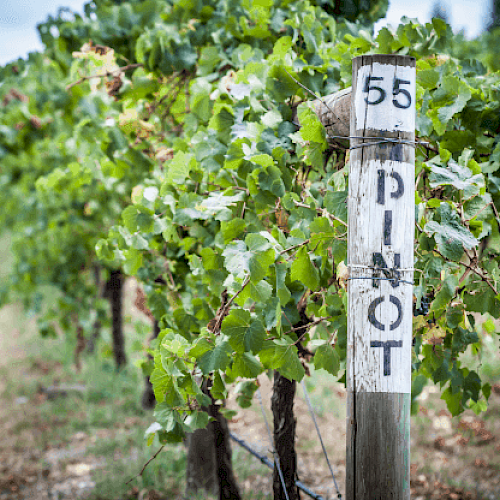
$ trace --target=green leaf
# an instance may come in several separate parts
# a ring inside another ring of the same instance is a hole
[[[442,167],[435,165],[431,165],[431,173],[429,177],[429,182],[431,187],[434,188],[441,185],[450,185],[455,188],[463,191],[463,197],[466,201],[479,193],[480,188],[484,186],[484,179],[482,174],[473,175],[469,168],[461,166],[452,160],[447,163],[447,167]]]
[[[486,401],[482,400],[476,401],[478,402],[471,401],[469,407],[476,415],[478,415],[483,412],[487,410],[488,406]]]
[[[464,380],[464,399],[466,400],[471,398],[474,401],[478,401],[480,395],[481,389],[481,380],[478,374],[474,371],[470,371]]]
[[[257,353],[261,350],[266,332],[260,320],[252,320],[250,312],[242,309],[233,309],[229,315],[222,321],[221,331],[230,337],[229,341],[234,350],[240,353],[250,351]]]
[[[123,269],[127,275],[132,276],[136,275],[136,274],[141,267],[143,263],[143,255],[137,250],[133,248],[122,252],[125,258],[125,262],[123,264]]]
[[[274,43],[273,53],[270,59],[271,63],[283,59],[289,50],[292,46],[292,38],[289,36],[284,36],[279,38],[275,44]]]
[[[166,402],[169,406],[173,406],[175,404],[179,405],[183,404],[183,399],[179,394],[173,380],[163,369],[155,368],[152,373],[150,379],[155,395],[155,397],[158,403]]]
[[[149,243],[140,233],[136,233],[132,235],[131,240],[131,245],[134,249],[139,250],[149,250]]]
[[[436,88],[439,80],[440,76],[439,72],[435,69],[428,69],[424,70],[417,71],[417,83],[423,87],[427,89],[431,89]]]
[[[231,350],[229,342],[221,340],[217,336],[217,341],[215,346],[212,345],[210,350],[204,353],[198,360],[198,365],[202,371],[203,374],[206,375],[216,370],[225,370],[229,363],[230,359]]]
[[[228,272],[235,275],[236,277],[243,278],[249,273],[249,263],[252,255],[247,250],[245,243],[240,240],[234,241],[234,243],[227,245],[222,254],[224,258],[224,265]]]
[[[451,388],[449,386],[443,393],[441,397],[446,403],[448,409],[453,416],[457,416],[463,410],[461,402],[462,402],[462,394],[459,392],[453,393]]]
[[[167,403],[163,402],[157,405],[154,412],[154,416],[156,420],[163,428],[166,432],[170,432],[174,429],[176,421],[176,413]]]
[[[216,399],[226,399],[228,395],[228,391],[219,371],[215,371],[213,375],[213,382],[212,386],[210,390],[211,395]]]
[[[274,263],[275,253],[274,249],[270,248],[270,244],[268,240],[259,234],[251,233],[247,235],[246,240],[249,250],[246,249],[245,243],[239,240],[227,246],[223,253],[226,269],[231,273],[240,278],[244,277],[246,274],[250,274],[250,279],[254,282],[260,281],[266,276],[269,266]]]
[[[172,160],[166,164],[167,170],[166,176],[162,185],[161,193],[162,197],[165,193],[165,187],[169,185],[178,184],[183,184],[191,171],[196,167],[196,160],[192,154],[185,153],[182,151],[178,151]]]
[[[114,252],[110,245],[108,241],[103,239],[101,239],[97,242],[96,247],[96,253],[98,257],[104,261],[113,261],[114,259]]]
[[[463,110],[465,106],[470,99],[472,95],[470,90],[466,84],[462,84],[460,88],[453,103],[453,104],[439,108],[437,115],[441,123],[445,124],[456,114]]]
[[[224,239],[224,243],[226,244],[234,240],[240,236],[244,231],[246,227],[246,224],[244,220],[240,218],[234,218],[228,221],[221,221],[221,232]]]
[[[478,334],[474,331],[466,330],[460,327],[458,327],[454,332],[452,339],[452,351],[456,353],[460,352],[464,352],[470,344],[478,343],[479,339]]]
[[[265,323],[265,327],[268,331],[275,327],[278,332],[281,327],[281,303],[279,297],[271,297],[266,303],[262,310],[262,315],[264,319]]]
[[[244,193],[242,192],[232,196],[228,196],[218,192],[216,193],[210,193],[210,195],[203,200],[201,204],[194,207],[202,213],[208,214],[218,220],[229,220],[233,217],[232,212],[228,207],[236,206],[236,203],[244,199]]]
[[[236,377],[237,376],[244,378],[255,379],[264,369],[264,368],[256,357],[246,351],[245,353],[236,353],[233,365],[231,371],[232,376]]]
[[[337,375],[340,368],[340,360],[338,355],[334,348],[329,344],[319,345],[314,354],[313,362],[316,369],[323,369],[335,377]]]
[[[315,112],[310,106],[309,102],[299,104],[298,109],[298,117],[301,125],[300,134],[303,140],[307,142],[314,142],[319,144],[326,149],[326,134],[325,129]]]
[[[259,355],[261,361],[265,368],[277,369],[282,375],[291,380],[295,380],[299,381],[305,376],[305,371],[298,357],[298,351],[293,341],[290,337],[286,336],[281,339],[277,339],[266,343],[271,345],[266,345]]]
[[[272,286],[266,280],[262,280],[256,283],[250,281],[245,287],[236,300],[237,304],[243,306],[247,300],[251,300],[255,302],[266,303],[270,298],[273,290]]]
[[[318,243],[320,244],[324,243],[328,246],[331,242],[331,240],[334,236],[334,230],[329,221],[326,217],[319,217],[314,219],[310,226],[310,231],[311,235],[310,242],[312,247],[315,247]]]
[[[298,252],[292,264],[291,271],[291,280],[298,280],[311,290],[316,290],[319,285],[319,275],[318,271],[312,263],[305,247],[301,247]]]
[[[348,193],[346,189],[343,191],[335,191],[337,192],[328,191],[324,199],[324,205],[328,211],[330,213],[336,217],[344,221],[347,221],[347,204],[346,202]]]
[[[471,249],[478,244],[477,239],[471,234],[469,230],[462,225],[456,212],[453,212],[451,207],[447,202],[442,202],[438,211],[441,217],[441,222],[431,221],[424,226],[424,231],[430,235],[434,235],[439,250],[445,257],[455,261],[459,261],[463,253],[463,248]]]
[[[259,234],[253,233],[249,233],[246,238],[245,241],[249,249],[250,255],[248,263],[248,267],[250,274],[250,279],[254,282],[260,281],[267,275],[269,266],[273,264],[275,259],[275,252],[266,238]]]
[[[236,398],[238,405],[242,408],[249,408],[251,405],[254,393],[258,389],[258,385],[253,381],[242,381],[237,384],[235,388]]]
[[[188,415],[184,421],[185,428],[187,427],[188,432],[193,432],[197,429],[204,429],[213,418],[209,416],[207,412],[203,411],[195,411]]]
[[[465,290],[463,296],[463,301],[466,307],[467,311],[476,312],[483,314],[489,313],[495,318],[500,318],[500,297],[495,295],[489,286],[485,283],[481,282],[474,287],[474,289]]]
[[[291,296],[290,290],[288,288],[285,283],[288,268],[288,264],[285,262],[275,262],[276,282],[276,291],[278,297],[284,306],[290,300]]]
[[[464,317],[464,313],[463,306],[457,306],[453,307],[448,307],[446,313],[446,321],[448,328],[453,330],[463,321]]]
[[[456,289],[458,285],[458,279],[456,275],[448,275],[442,283],[440,289],[432,303],[431,307],[431,311],[435,312],[449,305],[451,299],[454,295]]]
[[[278,110],[271,110],[263,115],[262,114],[261,120],[264,125],[272,129],[277,128],[279,124],[284,120]]]
[[[491,334],[495,332],[496,329],[495,324],[491,318],[482,323],[482,326],[485,331]]]
[[[147,212],[139,207],[131,205],[124,209],[122,213],[122,219],[126,228],[130,233],[134,233],[138,230],[142,232],[148,233],[153,231],[154,224],[154,220],[150,213]]]
[[[206,353],[213,350],[214,346],[213,341],[203,337],[199,337],[195,342],[193,346],[189,352],[189,356],[197,359],[202,357]]]

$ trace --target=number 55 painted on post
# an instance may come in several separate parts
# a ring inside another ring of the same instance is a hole
[[[356,129],[371,129],[376,130],[412,132],[415,130],[415,116],[414,112],[415,90],[415,74],[413,68],[381,64],[376,62],[371,65],[361,66],[358,71],[357,80],[363,92],[357,92],[355,97],[356,115]]]

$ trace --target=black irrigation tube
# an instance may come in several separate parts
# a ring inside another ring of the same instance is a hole
[[[257,458],[264,464],[268,466],[269,468],[274,469],[274,463],[266,457],[260,454],[256,451],[246,442],[242,439],[235,435],[234,433],[230,432],[230,437],[241,446]],[[315,500],[325,500],[322,496],[315,493],[306,486],[300,481],[296,481],[295,485],[306,494]]]

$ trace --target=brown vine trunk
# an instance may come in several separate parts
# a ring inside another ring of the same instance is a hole
[[[211,397],[212,403],[209,408],[202,408],[214,418],[205,429],[199,429],[187,436],[187,445],[188,449],[186,478],[187,482],[186,494],[195,493],[200,490],[221,500],[240,500],[241,496],[233,473],[229,429],[226,420],[219,411],[219,407],[209,393],[205,383],[202,390]]]
[[[107,296],[111,304],[112,316],[112,331],[113,351],[116,365],[120,369],[127,361],[125,351],[125,343],[123,331],[122,316],[122,299],[124,278],[122,272],[119,270],[115,270],[110,272],[110,277],[106,286],[107,290]]]
[[[93,325],[93,331],[90,337],[87,342],[86,348],[86,352],[90,354],[94,353],[98,338],[100,337],[101,323],[98,317],[97,317]],[[94,276],[94,280],[98,291],[98,297],[102,299],[104,292],[101,281],[100,266],[96,264],[93,267]]]
[[[294,398],[296,389],[296,382],[289,380],[275,371],[274,376],[273,393],[271,399],[271,406],[273,415],[274,429],[274,444],[289,500],[300,500],[300,495],[299,490],[295,483],[298,479],[297,468],[297,457],[295,449],[296,421],[293,411]],[[273,486],[274,500],[286,500],[287,497],[283,489],[282,483],[277,465],[275,465],[273,475]]]
[[[85,349],[85,345],[86,345],[85,341],[84,332],[83,328],[79,324],[77,327],[77,336],[76,334],[77,341],[74,355],[75,365],[77,372],[81,372],[81,354]]]
[[[148,410],[153,409],[156,403],[156,400],[152,385],[149,379],[149,376],[145,376],[145,387],[142,395],[141,402],[143,409]],[[160,332],[159,322],[156,320],[154,320],[153,325],[153,334],[149,341],[156,339]],[[148,352],[148,360],[152,360],[153,358]]]

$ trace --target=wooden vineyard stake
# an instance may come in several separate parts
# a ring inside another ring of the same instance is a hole
[[[348,214],[348,266],[349,270],[348,303],[347,386],[348,390],[346,500],[410,500],[410,406],[411,378],[414,214],[415,128],[415,59],[407,56],[393,55],[368,55],[354,58],[352,67],[351,126]]]

